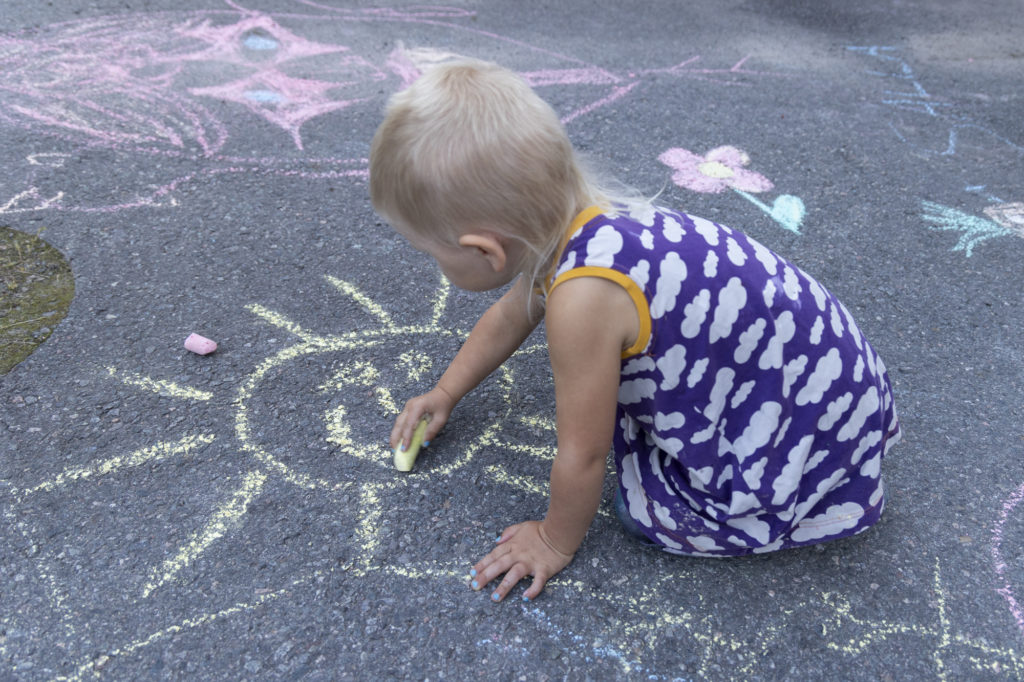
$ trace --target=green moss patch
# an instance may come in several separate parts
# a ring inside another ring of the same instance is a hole
[[[60,252],[36,235],[30,235],[0,225],[0,375],[5,374],[18,363],[24,359],[49,337],[56,325],[65,317],[74,294],[74,283],[70,265]]]

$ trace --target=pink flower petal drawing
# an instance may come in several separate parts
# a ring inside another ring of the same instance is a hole
[[[1014,231],[1023,238],[1024,236],[1024,202],[1013,202],[1000,204],[987,207],[983,210],[986,216],[993,220],[1006,229]]]
[[[750,162],[750,156],[742,150],[731,146],[721,146],[711,150],[702,156],[681,148],[671,148],[660,155],[658,160],[676,171],[672,178],[676,185],[701,193],[720,193],[728,189],[755,193],[771,190],[774,184],[762,175],[745,168]]]

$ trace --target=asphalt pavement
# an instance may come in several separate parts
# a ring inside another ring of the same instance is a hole
[[[339,0],[5,0],[0,24],[0,224],[47,238],[74,267],[76,294],[67,317],[39,349],[0,380],[0,680],[272,679],[999,680],[1024,678],[1024,293],[1024,8],[1014,0],[595,2],[395,2],[383,7]],[[641,547],[624,533],[611,511],[613,476],[607,478],[603,507],[573,563],[535,601],[495,603],[465,585],[468,571],[506,525],[543,515],[553,439],[553,393],[542,331],[464,402],[409,476],[393,471],[385,443],[396,406],[434,382],[477,317],[498,294],[471,295],[447,287],[434,264],[408,246],[374,215],[366,192],[367,149],[388,95],[447,51],[495,60],[523,74],[561,115],[575,144],[606,170],[667,204],[743,230],[813,274],[845,302],[889,369],[905,436],[883,464],[889,502],[881,523],[856,539],[730,561],[677,558]],[[737,167],[679,166],[680,149],[703,163],[721,146],[742,151]],[[191,332],[218,342],[215,353],[200,356],[182,347]],[[736,181],[742,169],[763,179],[756,192]],[[721,182],[694,185],[695,171]]]

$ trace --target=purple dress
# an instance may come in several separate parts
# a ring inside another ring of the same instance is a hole
[[[627,289],[639,311],[642,329],[635,345],[623,353],[614,448],[620,489],[630,516],[646,537],[673,553],[706,556],[742,555],[816,543],[857,534],[878,521],[885,502],[879,464],[901,433],[885,368],[843,305],[809,275],[744,234],[697,217],[652,207],[614,213],[591,207],[576,217],[559,258],[549,291],[575,276],[607,277]]]

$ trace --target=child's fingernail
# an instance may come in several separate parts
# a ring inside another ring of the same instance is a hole
[[[470,576],[472,577],[476,577],[477,573],[478,572],[474,569],[471,569],[470,572]]]
[[[479,589],[479,586],[478,581],[474,580],[471,583],[471,587],[474,589]]]
[[[491,596],[491,599],[496,602],[500,600],[500,596],[498,592],[494,592]]]
[[[500,542],[502,538],[503,537],[499,535],[494,541],[496,543]]]
[[[426,447],[429,446],[430,442],[431,441],[425,441],[422,443],[422,447]]]
[[[398,447],[399,452],[403,452],[405,451],[405,447],[404,443],[400,443]]]
[[[530,602],[530,598],[524,595],[522,598],[522,601],[525,602]]]

